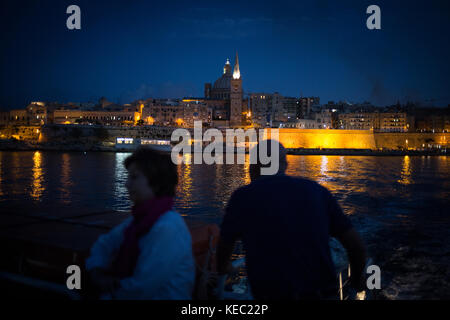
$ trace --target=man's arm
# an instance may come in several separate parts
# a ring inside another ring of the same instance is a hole
[[[330,235],[338,240],[343,245],[347,252],[348,258],[350,263],[351,273],[350,281],[352,286],[359,291],[363,290],[365,286],[364,279],[364,269],[366,261],[366,251],[364,243],[357,232],[353,227],[351,222],[347,216],[343,212],[336,199],[326,190],[328,198],[328,209],[330,221]]]
[[[110,274],[110,270],[112,262],[119,249],[124,237],[124,231],[131,221],[131,218],[128,218],[120,224],[112,229],[107,233],[100,236],[90,249],[90,256],[86,259],[85,266],[88,272],[89,286],[92,290],[92,294],[96,296],[100,294],[113,291],[117,288],[118,280]]]
[[[352,287],[354,287],[357,291],[361,291],[365,289],[364,276],[364,271],[366,260],[366,249],[364,244],[362,240],[359,235],[354,228],[351,228],[341,234],[336,236],[336,238],[343,246],[346,250],[350,264],[351,272],[350,282]]]
[[[109,269],[113,260],[119,249],[123,241],[125,228],[130,224],[132,218],[128,218],[120,224],[109,231],[108,233],[100,235],[96,242],[92,245],[90,252],[90,256],[86,260],[85,266],[88,271],[95,269]]]
[[[219,242],[217,250],[217,255],[218,271],[219,275],[227,274],[231,272],[232,268],[231,263],[231,258],[234,248],[234,242],[232,243],[227,243],[220,239]]]
[[[231,261],[231,256],[233,252],[235,243],[241,235],[242,231],[241,228],[243,224],[243,218],[244,210],[241,210],[240,205],[241,205],[239,200],[240,194],[239,189],[233,193],[229,201],[225,210],[226,212],[223,218],[221,229],[220,238],[217,250],[217,265],[219,274],[227,274],[232,270]]]

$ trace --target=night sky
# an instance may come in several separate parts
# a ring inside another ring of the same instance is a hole
[[[202,97],[204,82],[214,82],[221,74],[227,57],[234,63],[235,51],[239,52],[240,68],[245,92],[278,92],[287,96],[319,96],[322,102],[344,100],[351,102],[370,101],[376,105],[385,105],[400,102],[413,101],[428,105],[447,106],[450,102],[450,1],[362,1],[253,1],[206,1],[78,1],[25,1],[1,1],[1,68],[0,109],[23,108],[31,101],[87,102],[96,101],[102,96],[119,103],[128,103],[136,99],[152,97],[180,98],[185,96]],[[381,30],[367,30],[366,25],[366,7],[375,3],[381,7]],[[66,7],[76,3],[81,9],[81,30],[67,30],[66,25]]]

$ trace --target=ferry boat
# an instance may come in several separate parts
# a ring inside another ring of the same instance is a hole
[[[62,279],[67,279],[67,266],[78,265],[85,272],[85,260],[90,254],[90,249],[99,236],[125,220],[128,216],[127,212],[104,211],[91,213],[73,218],[62,218],[55,222],[53,215],[39,216],[39,223],[5,227],[0,237],[4,240],[2,250],[4,258],[0,267],[0,287],[3,293],[7,293],[9,298],[32,299],[38,297],[42,299],[62,299],[79,300],[88,298],[86,291],[70,290]],[[236,275],[241,274],[241,270],[245,268],[245,256],[232,262],[233,270],[228,274],[218,277],[216,268],[217,264],[216,255],[220,232],[219,226],[213,223],[206,222],[186,216],[184,218],[192,239],[192,251],[195,259],[196,271],[196,288],[193,298],[199,300],[217,299],[222,300],[254,300],[251,289],[246,277],[240,277],[239,283],[232,285],[232,292],[227,289],[225,284],[233,284]],[[339,281],[339,289],[336,293],[336,300],[367,300],[376,299],[376,291],[367,290],[360,293],[353,292],[349,285],[350,268],[344,265],[338,269]],[[58,228],[66,232],[55,232],[55,223]],[[210,286],[211,280],[217,284],[214,289]],[[366,268],[374,262],[368,259]],[[4,217],[18,217],[9,214]],[[18,215],[20,219],[27,217]],[[18,227],[23,232],[17,232]],[[76,236],[83,233],[82,237]]]
[[[120,137],[116,137],[115,150],[126,151],[133,151],[140,146],[148,146],[160,151],[169,152],[171,151],[171,141],[169,140],[150,139],[146,138],[138,138]]]

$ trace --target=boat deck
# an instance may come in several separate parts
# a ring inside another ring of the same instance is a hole
[[[65,284],[67,276],[66,271],[68,266],[74,264],[79,266],[83,270],[85,260],[88,256],[91,246],[101,234],[105,233],[128,217],[129,213],[110,211],[79,214],[79,212],[62,211],[55,214],[36,212],[31,213],[13,212],[0,212],[0,248],[3,256],[0,262],[0,270],[32,277],[61,284]],[[206,224],[202,222],[191,218],[185,217],[188,226],[191,230]]]

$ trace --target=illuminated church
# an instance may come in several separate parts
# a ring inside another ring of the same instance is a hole
[[[213,111],[213,121],[218,122],[222,121],[230,126],[239,126],[243,124],[243,113],[247,108],[248,101],[243,99],[242,79],[240,74],[238,54],[236,52],[235,65],[234,63],[233,73],[229,59],[228,58],[223,68],[223,75],[215,81],[213,85],[210,83],[205,83],[204,91],[205,99]]]

